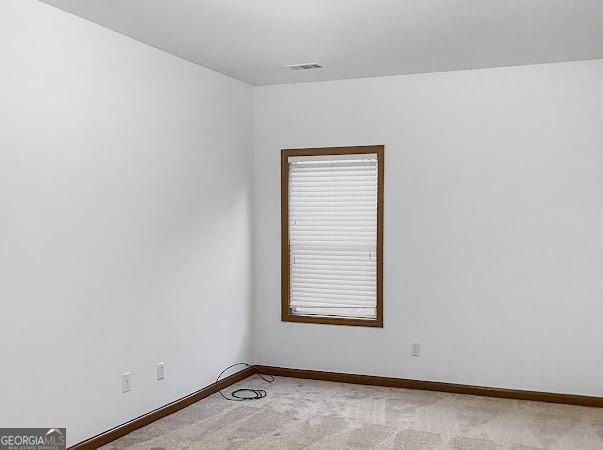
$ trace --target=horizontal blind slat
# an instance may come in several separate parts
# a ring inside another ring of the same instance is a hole
[[[336,271],[342,273],[333,273],[333,271],[327,271],[322,268],[313,271],[310,269],[303,269],[298,271],[295,276],[290,279],[292,280],[299,281],[318,282],[325,281],[325,282],[358,283],[373,282],[376,277],[376,270],[367,270],[363,273],[356,273],[353,271],[349,271],[334,269]]]
[[[321,296],[341,295],[352,298],[370,296],[370,298],[375,295],[376,291],[373,283],[367,283],[363,285],[349,285],[351,286],[313,283],[308,283],[292,282],[290,287],[292,295],[295,297],[297,294],[310,293]]]
[[[340,268],[329,270],[325,270],[325,268],[303,268],[297,267],[296,269],[297,273],[308,275],[323,275],[321,274],[332,276],[346,276],[350,277],[365,276],[376,274],[376,270],[366,270],[362,271],[350,269]]]
[[[357,288],[371,288],[374,292],[374,278],[366,278],[362,280],[344,280],[322,279],[312,279],[296,277],[292,279],[291,285],[294,287],[315,286],[327,289],[346,288],[356,289]]]
[[[301,294],[296,295],[292,295],[292,301],[309,301],[326,304],[332,303],[341,304],[352,306],[364,305],[365,306],[374,306],[374,298],[371,296],[352,298],[340,295],[319,296],[314,293],[306,293],[305,295]]]
[[[327,316],[360,319],[374,319],[376,315],[376,308],[318,308],[314,307],[310,308],[300,307],[293,307],[292,310],[295,314],[311,316]]]
[[[330,162],[318,163],[314,162],[310,163],[290,163],[289,167],[291,171],[300,170],[308,170],[312,171],[319,170],[345,170],[357,168],[366,168],[368,169],[377,167],[377,161],[340,161],[338,162],[332,161]]]
[[[354,261],[365,262],[371,257],[370,252],[364,252],[357,255],[303,255],[296,254],[292,256],[294,263],[305,262],[311,262],[328,261],[337,262]]]

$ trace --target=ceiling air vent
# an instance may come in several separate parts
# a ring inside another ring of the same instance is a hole
[[[319,64],[315,63],[306,63],[304,64],[287,65],[286,67],[292,70],[309,70],[322,68],[323,67]]]

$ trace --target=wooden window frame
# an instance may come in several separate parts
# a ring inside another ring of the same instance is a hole
[[[380,145],[370,146],[335,147],[286,149],[281,149],[281,321],[288,322],[375,327],[383,328],[383,230],[384,146]],[[376,154],[378,160],[377,165],[378,169],[377,188],[377,239],[376,246],[377,250],[376,263],[377,274],[376,279],[376,319],[349,318],[321,316],[299,315],[292,314],[289,307],[290,299],[290,261],[288,200],[289,194],[288,184],[289,178],[289,169],[288,158],[299,156],[334,155],[344,155],[347,154]]]

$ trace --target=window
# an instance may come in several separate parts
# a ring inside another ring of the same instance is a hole
[[[282,290],[281,316],[284,321],[383,327],[382,273],[383,225],[383,182],[384,146],[363,146],[308,149],[286,149],[281,151]]]

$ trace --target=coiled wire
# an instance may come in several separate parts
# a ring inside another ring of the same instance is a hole
[[[216,379],[215,386],[218,392],[225,400],[232,401],[238,401],[255,400],[264,398],[267,396],[267,392],[263,389],[241,388],[230,393],[230,398],[224,395],[218,384],[223,374],[231,368],[242,365],[248,367],[256,367],[248,363],[240,362],[241,363],[236,363],[229,366],[222,371]],[[256,374],[263,380],[269,383],[271,383],[275,381],[274,377],[270,375],[266,375],[258,372]]]

